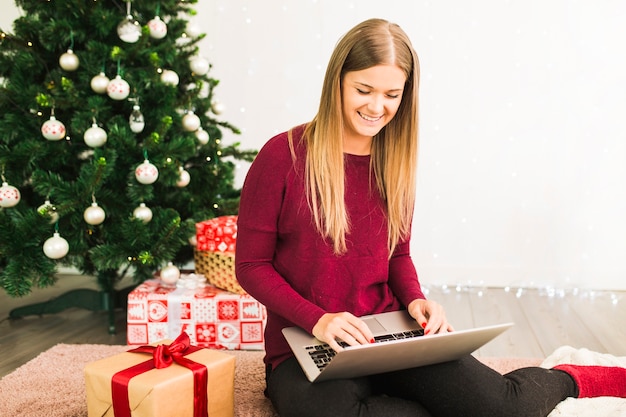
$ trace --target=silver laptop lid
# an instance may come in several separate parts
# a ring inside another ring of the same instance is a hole
[[[456,331],[449,333],[436,334],[364,345],[346,347],[343,351],[336,354],[327,366],[320,370],[310,355],[308,347],[322,344],[319,340],[297,327],[283,329],[283,333],[308,379],[317,382],[331,379],[356,377],[433,364],[457,359],[476,350],[512,326],[512,322],[496,325]],[[404,311],[394,312],[362,317],[376,336],[383,334],[422,328]]]

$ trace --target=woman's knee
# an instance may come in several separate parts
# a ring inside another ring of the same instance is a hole
[[[372,395],[372,388],[368,378],[360,378],[330,381],[319,383],[310,383],[303,373],[300,367],[295,359],[286,361],[269,374],[267,391],[270,399],[281,417],[304,417],[308,416],[321,417],[331,416],[360,417],[368,414],[363,414],[364,401]]]

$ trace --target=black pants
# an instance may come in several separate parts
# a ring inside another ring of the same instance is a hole
[[[578,389],[572,378],[565,372],[534,367],[516,370],[503,376],[480,362],[471,355],[460,360],[366,377],[330,381],[312,384],[306,378],[295,358],[285,361],[274,370],[268,372],[267,393],[280,417],[374,417],[449,417],[542,417],[548,415],[557,404],[568,397],[577,397]]]

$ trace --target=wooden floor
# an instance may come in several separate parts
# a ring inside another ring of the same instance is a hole
[[[562,293],[552,293],[545,290],[527,290],[492,288],[488,289],[444,287],[428,288],[428,298],[439,301],[446,309],[448,317],[456,329],[511,321],[515,323],[514,327],[476,352],[477,357],[499,356],[544,358],[561,345],[569,345],[577,348],[584,347],[596,351],[622,356],[626,355],[626,292],[595,292],[585,291]],[[108,314],[76,309],[69,309],[53,315],[31,316],[16,320],[4,319],[0,322],[0,377],[4,376],[42,352],[59,343],[74,344],[126,344],[125,311],[117,311],[116,323],[117,335],[108,334]]]

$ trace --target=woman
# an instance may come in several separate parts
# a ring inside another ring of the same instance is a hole
[[[414,203],[417,150],[418,58],[406,34],[396,25],[380,19],[371,19],[356,26],[340,40],[328,64],[318,113],[311,122],[273,137],[260,151],[247,176],[242,191],[238,222],[236,273],[241,286],[268,308],[266,339],[267,394],[281,417],[291,416],[544,416],[568,396],[626,395],[626,372],[620,368],[565,367],[558,370],[527,368],[502,376],[470,356],[457,361],[365,377],[310,384],[281,334],[283,328],[298,325],[339,352],[338,338],[351,345],[371,343],[373,336],[359,316],[405,308],[424,328],[426,334],[453,331],[440,304],[424,298],[409,251],[411,224]],[[621,386],[610,391],[608,382],[621,378]]]

